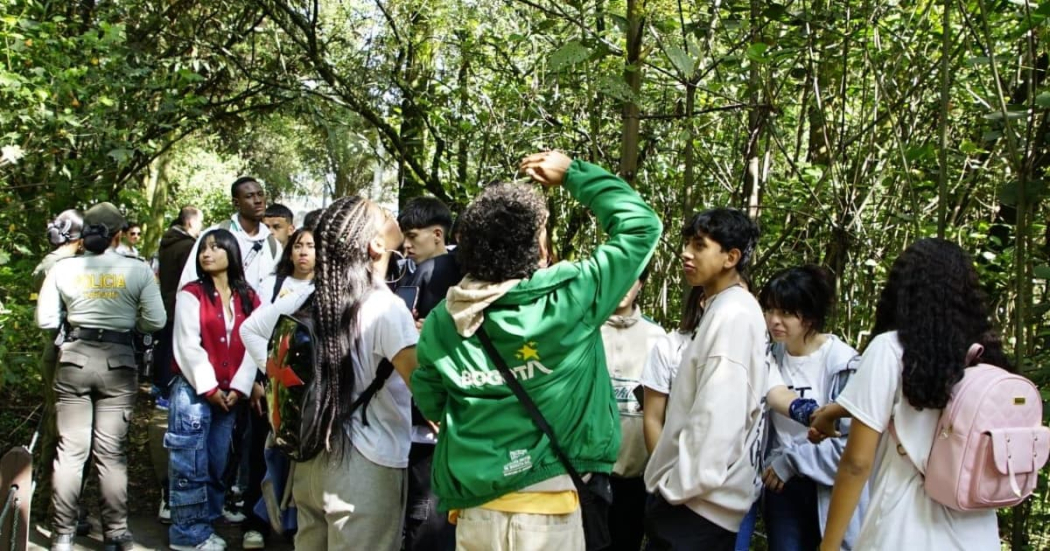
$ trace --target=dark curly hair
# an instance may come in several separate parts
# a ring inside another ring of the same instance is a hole
[[[827,320],[833,312],[836,294],[835,278],[829,270],[815,265],[805,265],[786,269],[775,274],[765,285],[759,293],[758,301],[764,311],[776,309],[796,316],[809,324],[807,339],[811,334],[823,332]]]
[[[537,235],[548,216],[545,200],[535,188],[521,184],[502,183],[489,186],[470,204],[459,218],[457,231],[460,237],[455,253],[462,272],[478,280],[490,282],[498,282],[519,278],[529,278],[538,268],[541,253]]]
[[[877,305],[874,335],[896,330],[903,349],[903,394],[913,407],[943,409],[949,400],[954,385],[962,380],[966,354],[971,344],[978,343],[985,347],[980,361],[1012,370],[1003,350],[1000,338],[991,325],[983,294],[970,256],[957,245],[944,239],[928,238],[913,243],[895,260]]]

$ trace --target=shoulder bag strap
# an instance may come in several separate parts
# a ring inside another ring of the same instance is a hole
[[[534,423],[549,439],[552,448],[572,479],[579,493],[589,492],[580,475],[572,465],[556,439],[552,429],[535,404],[510,369],[496,349],[483,326],[475,332],[490,359],[496,366],[508,386],[531,417]]]

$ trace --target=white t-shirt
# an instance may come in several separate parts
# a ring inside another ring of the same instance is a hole
[[[305,289],[311,288],[313,284],[312,280],[300,280],[290,276],[284,278],[280,289],[275,298],[273,292],[277,276],[275,275],[269,275],[261,283],[259,292],[261,301],[265,303],[271,303],[292,293],[296,293]]]
[[[348,427],[352,445],[373,463],[392,468],[407,468],[411,439],[411,395],[403,379],[395,370],[367,406],[368,427],[363,424],[361,407],[355,412]],[[419,338],[413,319],[404,302],[384,286],[373,291],[361,306],[359,313],[361,337],[359,350],[355,352],[355,386],[352,396],[355,400],[372,382],[382,359],[392,360],[403,349],[415,346]]]
[[[826,392],[824,387],[828,377],[828,357],[835,339],[829,337],[819,349],[806,356],[792,356],[785,351],[782,364],[776,365],[771,371],[770,384],[789,382],[788,387],[798,393],[801,398],[814,399],[821,406],[825,405]],[[790,447],[792,443],[807,436],[808,428],[783,415],[775,414],[771,416],[778,440],[783,447]],[[780,371],[775,376],[771,373],[775,371]]]
[[[649,354],[643,369],[640,381],[643,386],[664,394],[670,395],[672,382],[677,374],[682,355],[691,340],[691,336],[675,330],[658,340]]]
[[[876,454],[876,462],[871,481],[871,498],[855,548],[867,550],[1000,550],[995,510],[968,512],[955,511],[932,500],[924,491],[922,474],[916,464],[925,469],[941,410],[929,409],[919,410],[911,406],[902,395],[902,348],[895,331],[875,336],[863,355],[856,372],[836,400],[858,421],[882,434]],[[896,441],[887,433],[891,417],[908,456],[902,456],[896,450]]]

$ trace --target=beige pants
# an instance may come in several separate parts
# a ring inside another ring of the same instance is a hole
[[[309,461],[295,465],[292,491],[297,511],[298,531],[295,537],[295,548],[305,550],[347,550],[360,549],[398,551],[401,547],[402,527],[407,496],[407,470],[403,468],[389,468],[373,463],[352,447],[341,456],[324,452]]]
[[[456,551],[543,551],[547,550],[568,551],[584,551],[585,543],[580,508],[573,513],[562,515],[554,515],[502,512],[475,507],[461,511],[456,528]]]

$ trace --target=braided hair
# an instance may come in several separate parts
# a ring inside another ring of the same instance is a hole
[[[316,391],[316,419],[304,423],[301,444],[305,457],[311,457],[323,450],[341,452],[343,439],[338,438],[333,442],[332,433],[338,434],[344,424],[349,423],[352,413],[350,409],[355,381],[355,352],[360,342],[359,309],[375,287],[368,244],[376,236],[376,207],[368,200],[355,196],[338,199],[323,212],[314,232],[316,242],[315,289],[312,311],[314,327],[316,359],[313,372]]]

